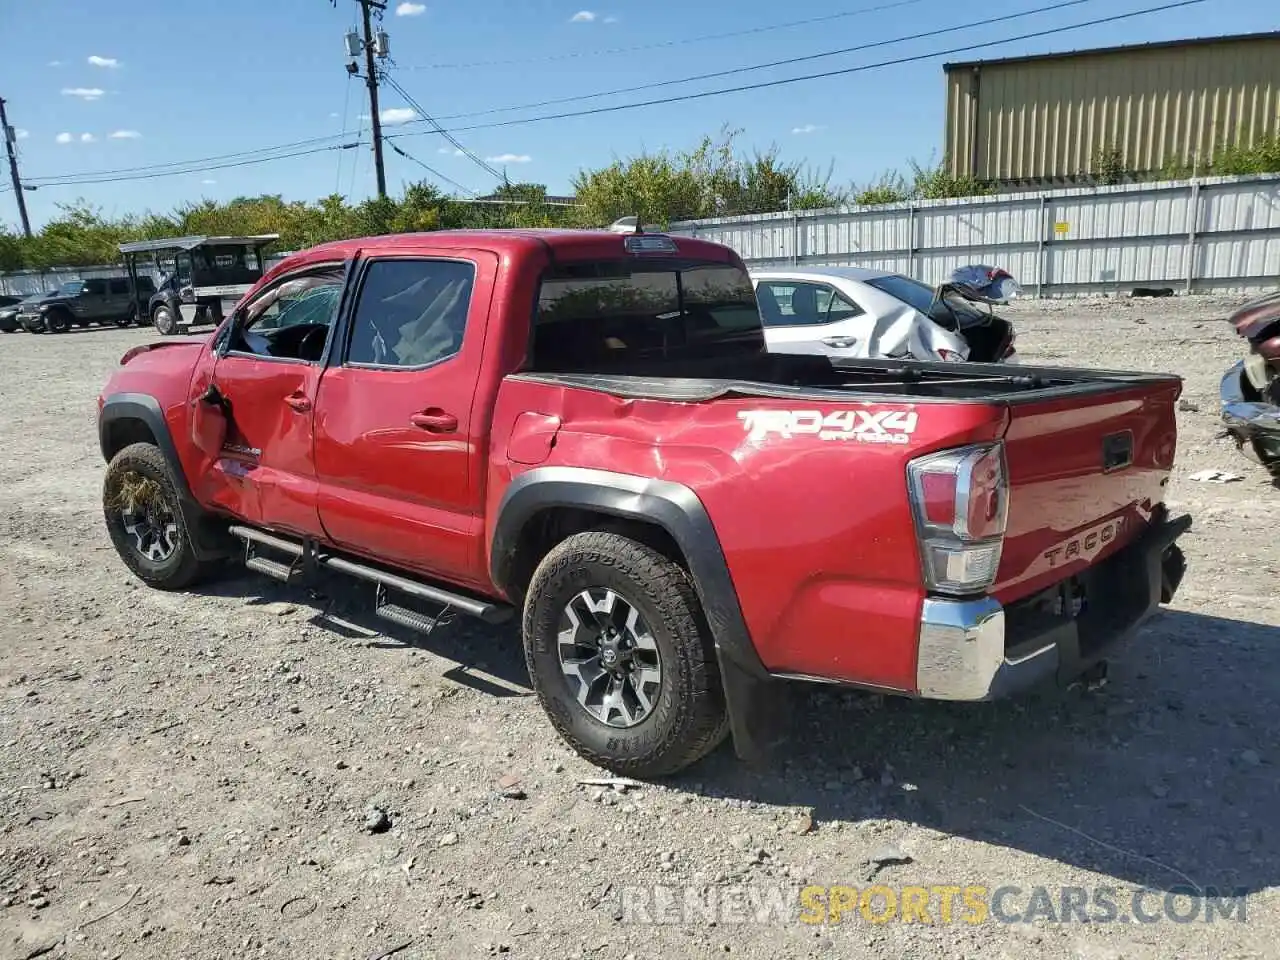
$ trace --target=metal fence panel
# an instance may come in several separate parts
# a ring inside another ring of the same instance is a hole
[[[669,232],[721,242],[736,249],[750,267],[854,265],[895,271],[934,285],[963,263],[987,262],[1004,266],[1029,290],[1046,297],[1120,291],[1125,286],[1170,285],[1178,292],[1250,292],[1280,285],[1280,174],[1250,177],[1214,178],[908,203],[878,207],[790,212],[674,223]]]

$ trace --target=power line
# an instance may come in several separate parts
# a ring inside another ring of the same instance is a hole
[[[395,144],[389,143],[390,148],[396,153],[421,167],[437,179],[445,182],[474,197],[475,192],[446,176],[405,151]]]
[[[468,119],[501,113],[540,108],[689,83],[789,65],[837,56],[990,25],[1092,2],[1096,0],[1064,0],[1061,2],[1014,13],[882,40],[863,43],[853,46],[762,63],[726,69],[674,79],[657,81],[605,91],[559,98],[468,113],[440,116],[440,120]]]
[[[117,176],[61,182],[39,184],[40,189],[62,186],[79,186],[153,179],[170,176],[176,176],[207,172],[312,155],[333,150],[343,150],[356,148],[361,145],[359,141],[333,146],[317,147],[268,157],[258,158],[155,173],[136,173]]]
[[[654,99],[530,117],[452,127],[448,132],[457,133],[514,126],[556,120],[604,114],[660,105],[665,105],[782,86],[795,83],[847,75],[885,67],[902,65],[1052,35],[1133,18],[1139,16],[1200,4],[1207,0],[1179,0],[1174,2],[1125,13],[999,39],[850,67],[799,76]],[[393,135],[394,139],[431,135],[436,131],[419,131]]]
[[[340,134],[317,137],[271,146],[181,161],[174,161],[123,168],[50,175],[30,179],[30,182],[42,185],[54,185],[58,182],[86,177],[111,176],[130,173],[160,171],[175,167],[185,167],[233,159],[249,158],[261,154],[328,143],[342,140],[345,135]],[[264,161],[277,158],[265,156]],[[340,144],[333,143],[334,148]],[[201,172],[198,169],[190,172]]]
[[[422,119],[428,122],[458,150],[480,167],[500,181],[505,181],[505,176],[464,146],[446,130],[422,108],[393,76],[387,75],[386,82],[403,97],[406,102],[415,110]]]
[[[409,71],[447,69],[461,69],[552,62],[601,56],[617,55],[766,33],[791,28],[829,22],[854,16],[898,8],[923,2],[921,0],[899,0],[893,2],[820,16],[723,32],[629,46],[515,59],[436,64],[402,67]]]
[[[388,135],[387,140],[429,135],[442,135],[462,149],[453,138],[454,133],[589,116],[708,98],[851,74],[1003,45],[1024,40],[1035,39],[1205,2],[1201,0],[1180,0],[1172,3],[995,40],[969,44],[942,50],[817,73],[653,99],[522,118],[473,124],[446,129],[432,119],[433,129]],[[29,179],[27,183],[40,186],[83,185],[145,179],[242,166],[307,155],[329,149],[340,150],[350,149],[360,143],[335,143],[310,149],[259,157],[255,155],[334,141],[341,137],[330,135],[278,145],[190,160],[111,170],[69,174]],[[398,82],[394,87],[410,100]],[[235,158],[236,162],[214,163]]]

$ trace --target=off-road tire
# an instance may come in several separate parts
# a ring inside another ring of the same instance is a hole
[[[641,543],[617,533],[594,531],[573,535],[550,550],[535,570],[524,602],[523,636],[527,667],[538,699],[558,732],[583,758],[618,774],[646,778],[669,776],[703,758],[722,742],[730,728],[712,638],[689,574],[678,564]],[[590,587],[613,589],[641,614],[656,642],[662,665],[662,682],[653,710],[634,727],[619,728],[607,725],[579,705],[561,668],[557,640],[562,612],[572,598]]]
[[[167,336],[178,333],[178,320],[170,308],[166,306],[158,306],[152,314],[152,321],[159,334]]]
[[[47,333],[64,333],[69,331],[74,322],[73,316],[64,310],[57,309],[46,312],[44,319],[44,328]]]
[[[164,590],[180,590],[192,585],[209,572],[210,564],[201,562],[196,555],[181,507],[181,500],[162,453],[156,445],[140,441],[123,448],[110,461],[103,481],[103,509],[108,533],[117,552],[126,565],[137,577],[150,586]],[[171,556],[159,561],[154,561],[141,555],[134,547],[130,534],[126,531],[117,500],[122,480],[132,472],[157,483],[160,496],[177,523],[176,549]]]

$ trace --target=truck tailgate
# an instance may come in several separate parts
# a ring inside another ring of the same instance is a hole
[[[1007,531],[994,593],[1002,603],[1013,602],[1062,580],[1101,560],[1138,536],[1147,525],[1154,505],[1162,501],[1174,457],[1176,442],[1175,406],[1182,387],[1177,380],[1130,385],[1085,397],[1033,399],[1009,405],[1009,422],[1004,436],[1010,488]]]

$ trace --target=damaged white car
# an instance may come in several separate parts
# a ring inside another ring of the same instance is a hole
[[[751,271],[770,352],[826,355],[835,358],[895,358],[928,361],[1018,363],[1014,345],[1015,333],[1011,322],[992,313],[992,304],[1004,304],[1021,293],[1016,280],[1003,269],[981,265],[959,267],[946,282],[935,288],[900,274],[858,267],[831,267],[764,269]]]

